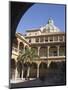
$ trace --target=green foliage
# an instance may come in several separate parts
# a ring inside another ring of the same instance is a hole
[[[18,60],[22,61],[22,63],[27,62],[29,62],[39,58],[39,57],[36,52],[34,48],[29,48],[25,49],[25,52],[21,51],[24,53],[22,53],[18,56]]]

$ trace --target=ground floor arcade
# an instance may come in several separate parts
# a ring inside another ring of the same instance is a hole
[[[31,80],[29,79],[32,78],[39,78],[43,76],[46,77],[46,76],[48,72],[49,70],[50,72],[50,70],[55,72],[55,71],[59,70],[60,67],[63,67],[64,68],[65,63],[65,59],[57,60],[49,60],[45,61],[47,60],[42,60],[33,62],[29,62],[21,63],[20,61],[16,62],[15,61],[13,58],[11,61],[11,75],[10,75],[12,80],[16,80],[21,79],[23,80],[23,78]]]

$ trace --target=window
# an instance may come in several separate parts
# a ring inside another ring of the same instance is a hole
[[[31,39],[29,39],[29,43],[31,43]]]
[[[54,41],[58,41],[58,36],[54,36]]]
[[[29,37],[31,34],[32,33],[29,33]]]
[[[59,41],[63,41],[63,36],[59,36]]]
[[[45,42],[48,42],[48,37],[45,37]]]
[[[37,33],[34,34],[37,35]]]
[[[65,56],[65,46],[60,46],[59,53],[60,56]]]
[[[44,42],[44,37],[41,37],[40,40],[40,42]]]
[[[39,42],[39,38],[36,38],[36,42]]]
[[[50,36],[49,39],[51,41],[53,41],[53,36]]]
[[[55,51],[53,52],[54,56],[57,56],[57,51]]]

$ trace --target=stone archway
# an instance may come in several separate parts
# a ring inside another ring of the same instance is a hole
[[[37,64],[33,62],[32,63],[30,69],[30,78],[37,78]]]
[[[58,69],[58,65],[57,62],[51,62],[51,63],[49,67],[50,70],[52,71],[56,71]]]
[[[49,56],[57,56],[57,47],[55,46],[53,46],[49,48]]]
[[[10,78],[13,79],[15,78],[15,75],[16,63],[15,59],[11,59],[11,60],[10,64],[11,62],[10,67],[11,71],[10,74],[11,72]]]
[[[61,56],[65,56],[65,46],[60,46],[59,51],[59,55]]]
[[[42,62],[39,67],[39,77],[43,77],[44,76],[45,78],[47,71],[47,64],[43,62]]]
[[[47,55],[47,47],[41,47],[39,51],[39,55],[42,57],[46,57]]]

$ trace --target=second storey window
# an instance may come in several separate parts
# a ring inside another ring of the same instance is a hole
[[[31,43],[31,39],[29,39],[29,43]]]
[[[48,42],[48,37],[45,37],[45,42]]]
[[[50,36],[49,39],[51,41],[53,41],[53,36]]]
[[[36,38],[35,41],[38,42],[39,42],[39,38]]]
[[[54,41],[58,41],[58,36],[54,36]]]
[[[44,42],[44,37],[40,37],[40,42]]]
[[[63,41],[63,36],[59,36],[59,41]]]

